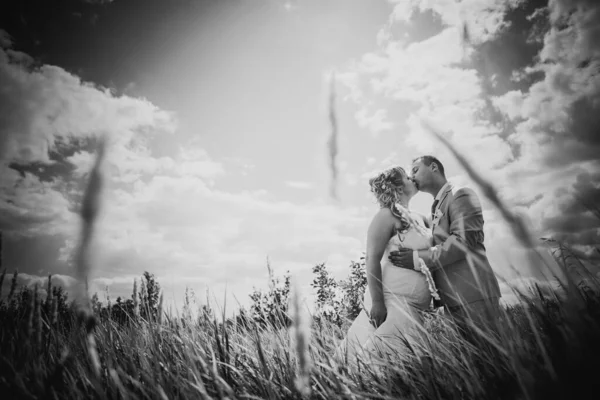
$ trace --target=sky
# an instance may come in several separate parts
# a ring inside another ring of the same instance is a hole
[[[6,1],[0,6],[0,230],[3,234],[3,268],[20,273],[20,284],[33,285],[53,274],[55,282],[69,288],[74,284],[73,254],[80,228],[78,211],[100,134],[109,137],[101,215],[96,230],[91,288],[102,298],[130,297],[133,281],[147,271],[156,275],[169,305],[181,306],[187,286],[203,303],[208,289],[211,300],[232,310],[249,304],[251,290],[268,288],[267,259],[277,277],[289,271],[309,297],[312,266],[325,261],[336,278],[346,278],[351,260],[357,261],[365,248],[367,226],[378,208],[368,189],[368,177],[389,165],[409,166],[414,157],[431,153],[441,159],[452,183],[478,189],[448,152],[422,125],[427,120],[455,145],[480,174],[492,183],[509,208],[523,217],[535,238],[551,237],[571,244],[595,276],[598,272],[600,222],[585,204],[597,205],[600,198],[600,7],[594,0],[293,0],[62,0],[52,5],[40,0]],[[534,267],[493,204],[483,197],[487,254],[501,280],[505,301],[511,297],[509,286],[542,279],[548,274]],[[332,86],[337,129],[336,180],[332,179],[328,142],[331,132],[328,106]],[[418,193],[410,204],[417,212],[428,213],[432,196]]]

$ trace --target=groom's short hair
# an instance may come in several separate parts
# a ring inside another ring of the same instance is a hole
[[[445,173],[443,164],[439,161],[436,157],[428,155],[424,155],[424,156],[417,157],[417,158],[413,160],[413,164],[420,161],[427,166],[431,166],[431,163],[435,163],[438,167],[438,169],[442,175],[443,176],[445,177]]]

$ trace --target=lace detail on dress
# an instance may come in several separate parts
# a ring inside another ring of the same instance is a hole
[[[425,275],[429,290],[432,296],[435,300],[441,300],[437,289],[433,280],[433,278],[429,269],[422,258],[419,258],[419,271]]]
[[[411,212],[400,204],[396,204],[396,208],[402,213],[403,220],[408,222],[408,227],[401,229],[396,229],[396,235],[400,242],[402,247],[418,250],[428,248],[431,246],[432,233],[425,227],[421,219],[415,218]],[[438,291],[433,280],[432,274],[422,258],[418,258],[419,265],[414,265],[414,269],[424,274],[431,294],[434,299],[440,300]],[[411,232],[415,232],[417,237],[425,238],[428,241],[424,247],[416,237],[413,241],[415,243],[409,243],[410,235]],[[408,243],[404,243],[406,239]]]

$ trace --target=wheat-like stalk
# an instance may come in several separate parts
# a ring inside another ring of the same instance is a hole
[[[108,310],[111,310],[112,302],[111,304],[110,291],[108,284],[106,287],[105,285],[105,290],[107,305]],[[110,313],[109,314],[110,316]]]
[[[36,296],[35,303],[34,313],[35,333],[35,343],[38,348],[41,348],[42,340],[42,323],[41,306],[42,300]]]
[[[161,290],[158,307],[157,323],[159,327],[162,325],[163,313],[163,307],[164,295],[164,291]]]
[[[127,391],[120,379],[116,370],[110,367],[109,371],[109,375],[110,377],[117,387],[119,393],[122,399],[123,398],[127,398]]]
[[[102,138],[99,142],[99,147],[95,162],[90,172],[87,187],[84,195],[80,213],[81,217],[81,228],[78,246],[76,256],[76,277],[79,283],[76,294],[79,305],[79,311],[91,316],[90,300],[88,290],[82,286],[84,283],[87,288],[87,284],[93,264],[91,249],[95,226],[100,211],[101,203],[101,193],[104,183],[104,179],[102,171],[102,166],[105,154],[106,140]]]
[[[333,71],[330,80],[329,105],[330,136],[328,142],[329,165],[331,172],[330,194],[334,200],[338,200],[337,187],[338,170],[337,168],[336,159],[338,152],[338,126],[335,105],[335,74]]]
[[[9,304],[16,290],[17,284],[18,270],[15,270],[11,281],[11,286],[9,292],[8,299],[7,297],[7,301]]]
[[[47,292],[46,303],[46,310],[49,311],[52,303],[53,294],[52,293],[52,276],[50,273],[48,276]]]
[[[139,317],[139,302],[137,290],[137,281],[134,277],[133,287],[133,291],[132,295],[133,299],[133,310],[135,317]]]
[[[36,283],[34,287],[34,290],[29,303],[27,318],[27,328],[26,332],[28,337],[30,341],[33,336],[33,330],[35,313],[35,309],[38,296],[38,284]]]
[[[76,259],[76,276],[78,283],[76,293],[76,298],[78,302],[78,313],[85,325],[87,333],[87,348],[95,375],[100,377],[100,363],[96,348],[96,343],[93,334],[93,330],[96,322],[90,306],[89,292],[87,286],[87,282],[90,277],[93,266],[93,261],[91,251],[92,242],[94,237],[94,232],[99,214],[101,205],[101,194],[104,184],[104,178],[102,170],[106,147],[106,137],[101,137],[98,142],[98,152],[93,166],[90,173],[86,190],[84,194],[81,211],[81,232],[78,245]]]
[[[0,300],[1,298],[3,284],[3,282],[5,278],[6,272],[6,268],[4,268],[4,269],[1,276],[0,277]],[[1,299],[0,301],[1,303]]]
[[[52,326],[56,326],[58,321],[58,302],[57,298],[54,297],[52,302],[51,319],[51,324]]]
[[[269,278],[269,286],[271,290],[274,290],[275,284],[275,280],[269,257],[267,255],[266,264],[267,262],[267,267]]]
[[[300,297],[300,290],[296,278],[294,281],[294,288],[292,296],[292,336],[294,339],[299,371],[295,381],[295,385],[298,391],[303,395],[309,397],[311,392],[310,379],[310,374],[311,366],[309,350],[310,336],[310,323],[303,306]]]
[[[148,317],[148,313],[147,296],[146,286],[144,281],[142,278],[140,286],[140,296],[141,300],[140,301],[140,307],[141,311],[146,312],[146,317]]]

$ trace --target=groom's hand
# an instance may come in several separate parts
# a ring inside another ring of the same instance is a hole
[[[413,250],[405,248],[401,248],[396,251],[390,252],[389,258],[393,265],[403,268],[410,269],[414,269]]]

